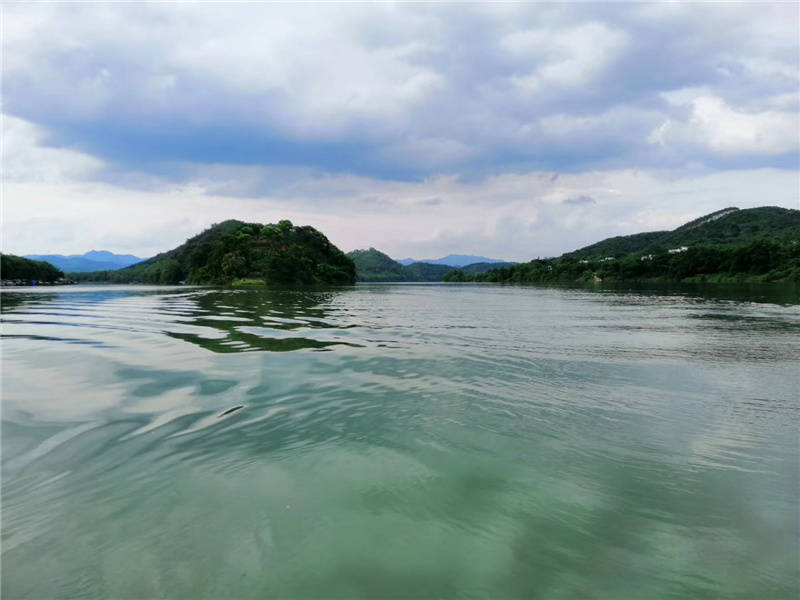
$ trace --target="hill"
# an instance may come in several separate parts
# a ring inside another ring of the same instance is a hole
[[[451,266],[442,264],[434,264],[422,262],[417,262],[405,267],[410,277],[407,281],[433,282],[442,281],[445,274],[453,269]]]
[[[446,275],[454,269],[450,266],[445,264],[435,264],[424,262],[414,262],[408,265],[403,265],[373,247],[367,250],[355,250],[347,254],[355,262],[358,281],[366,282],[432,282],[443,281]],[[491,269],[515,264],[517,263],[493,262],[482,262],[467,265],[462,270],[467,273],[472,274],[483,273]]]
[[[471,275],[484,273],[494,269],[507,268],[519,264],[514,262],[505,262],[500,261],[496,262],[480,262],[466,265],[460,269],[463,272]]]
[[[688,223],[672,231],[644,233],[610,238],[556,258],[532,261],[518,265],[490,270],[483,274],[470,274],[457,269],[447,274],[445,281],[539,282],[616,280],[625,281],[649,279],[695,281],[751,281],[755,282],[792,281],[800,283],[800,211],[774,207],[743,210],[732,208],[724,209]]]
[[[357,280],[364,282],[412,282],[441,281],[444,276],[452,268],[445,265],[436,265],[424,263],[415,263],[405,266],[392,259],[387,255],[373,248],[366,250],[355,250],[347,254],[356,266]]]
[[[33,260],[18,256],[7,254],[0,254],[0,277],[4,281],[12,281],[29,282],[34,281],[52,283],[59,279],[64,277],[64,273],[60,270],[48,262]]]
[[[25,258],[47,262],[66,272],[87,272],[120,269],[143,261],[144,259],[131,255],[120,255],[105,251],[97,251],[93,250],[83,254],[63,255],[57,254],[35,255],[25,255]]]
[[[481,263],[504,263],[505,261],[480,256],[451,254],[438,259],[424,259],[418,260],[409,258],[396,261],[402,265],[408,266],[414,263],[422,263],[440,265],[446,265],[452,267],[464,267],[470,265]]]
[[[229,220],[205,230],[174,249],[137,264],[119,270],[72,274],[73,278],[83,281],[106,281],[120,283],[144,283],[175,284],[182,282],[193,284],[211,284],[220,285],[246,282],[276,284],[352,284],[355,280],[355,267],[351,259],[332,244],[322,233],[310,226],[296,226],[287,220],[267,225]]]
[[[780,242],[786,242],[800,239],[800,211],[777,207],[765,207],[741,210],[732,206],[710,214],[685,224],[672,231],[658,231],[609,238],[562,256],[577,259],[598,259],[608,257],[618,258],[628,254],[661,252],[671,248],[701,244],[724,245],[739,245],[749,243],[757,239],[766,238]]]
[[[392,259],[387,255],[373,248],[366,250],[355,250],[348,253],[348,255],[354,262],[356,269],[357,277],[359,281],[381,282],[402,281],[409,281],[409,273],[405,267]]]

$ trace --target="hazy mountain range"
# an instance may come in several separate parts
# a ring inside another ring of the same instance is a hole
[[[105,251],[92,250],[83,254],[65,255],[54,254],[32,255],[24,255],[28,259],[47,262],[65,272],[89,272],[120,269],[140,262],[145,259],[136,256],[127,254],[123,255]]]
[[[407,258],[394,261],[404,266],[416,263],[423,263],[441,265],[445,265],[453,267],[461,267],[477,263],[505,263],[506,261],[479,256],[468,255],[451,254],[438,259],[419,259]]]
[[[450,264],[441,262],[452,259],[481,259],[482,257],[458,255],[452,255],[439,259],[439,263],[415,261],[407,265],[392,259],[387,255],[373,248],[363,250],[355,250],[347,254],[355,263],[358,280],[364,282],[425,282],[442,281],[445,275],[455,268]],[[463,271],[472,275],[482,273],[492,269],[517,264],[487,259],[482,262],[471,262],[460,267]]]

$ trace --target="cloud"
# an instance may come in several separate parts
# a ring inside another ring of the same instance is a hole
[[[590,196],[582,195],[577,196],[573,196],[562,200],[562,203],[576,206],[583,205],[592,204],[596,204],[596,200]]]
[[[796,111],[768,109],[757,112],[733,109],[718,97],[701,96],[693,100],[691,113],[685,122],[667,120],[650,134],[649,141],[664,146],[672,144],[689,144],[701,147],[717,155],[779,155],[797,150],[800,146],[800,119]]]
[[[93,171],[76,170],[67,178],[4,180],[2,250],[14,253],[81,253],[93,247],[146,256],[171,248],[215,222],[230,218],[267,223],[285,219],[316,226],[343,250],[374,246],[394,256],[437,256],[455,252],[518,260],[559,254],[611,236],[672,227],[731,204],[744,208],[766,203],[795,208],[800,191],[796,171],[787,169],[645,171],[640,169],[597,170],[575,173],[533,170],[474,179],[442,174],[417,181],[397,181],[351,174],[330,174],[308,169],[219,165],[205,168],[185,164],[182,183],[157,180],[137,187],[98,180]],[[53,167],[65,174],[64,166],[90,159],[69,151]],[[27,149],[24,142],[16,148],[22,156],[37,157],[37,145]]]
[[[777,154],[787,145],[745,136],[732,141],[717,133],[732,116],[718,113],[726,107],[753,106],[764,98],[796,93],[798,81],[798,24],[792,6],[696,5],[682,7],[594,5],[466,5],[101,4],[67,5],[9,4],[4,10],[4,111],[44,128],[48,145],[82,151],[116,167],[108,172],[144,171],[181,178],[183,163],[295,167],[396,179],[418,179],[444,172],[478,176],[534,168],[572,171],[595,168],[672,167],[707,159],[719,167],[740,168],[740,157],[755,157],[749,166],[783,165]],[[668,146],[648,143],[650,133],[667,122],[685,123],[685,108],[666,101],[663,93],[695,87],[721,102],[718,108],[700,106],[694,118],[716,136],[711,148],[677,135]]]
[[[267,222],[285,218],[319,227],[344,249],[375,246],[397,256],[430,256],[459,252],[520,260],[559,253],[614,235],[673,226],[731,204],[797,206],[799,27],[795,7],[787,4],[450,4],[10,3],[3,7],[4,249],[19,252],[78,252],[100,247],[146,255],[174,246],[213,222],[229,218]]]
[[[534,61],[536,57],[547,57],[540,64],[536,64],[532,71],[523,75],[516,75],[511,78],[512,83],[526,94],[541,94],[553,87],[570,92],[596,82],[622,52],[627,42],[627,34],[602,22],[590,22],[559,30],[537,29],[516,31],[500,39],[500,45],[511,54]]]
[[[103,166],[103,162],[93,157],[65,148],[52,148],[40,145],[46,134],[40,127],[20,119],[1,115],[3,181],[34,181],[57,182],[85,178],[99,171]]]

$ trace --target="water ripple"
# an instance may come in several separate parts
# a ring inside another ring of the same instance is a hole
[[[320,290],[230,290],[199,288],[84,287],[2,292],[2,548],[4,597],[463,597],[792,597],[797,590],[796,502],[800,308],[685,294],[474,286],[375,286]]]

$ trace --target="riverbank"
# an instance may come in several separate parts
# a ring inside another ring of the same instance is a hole
[[[8,280],[0,280],[0,287],[27,287],[50,286],[75,285],[77,282],[67,279],[61,279],[54,281],[27,280],[23,279],[10,279]]]

